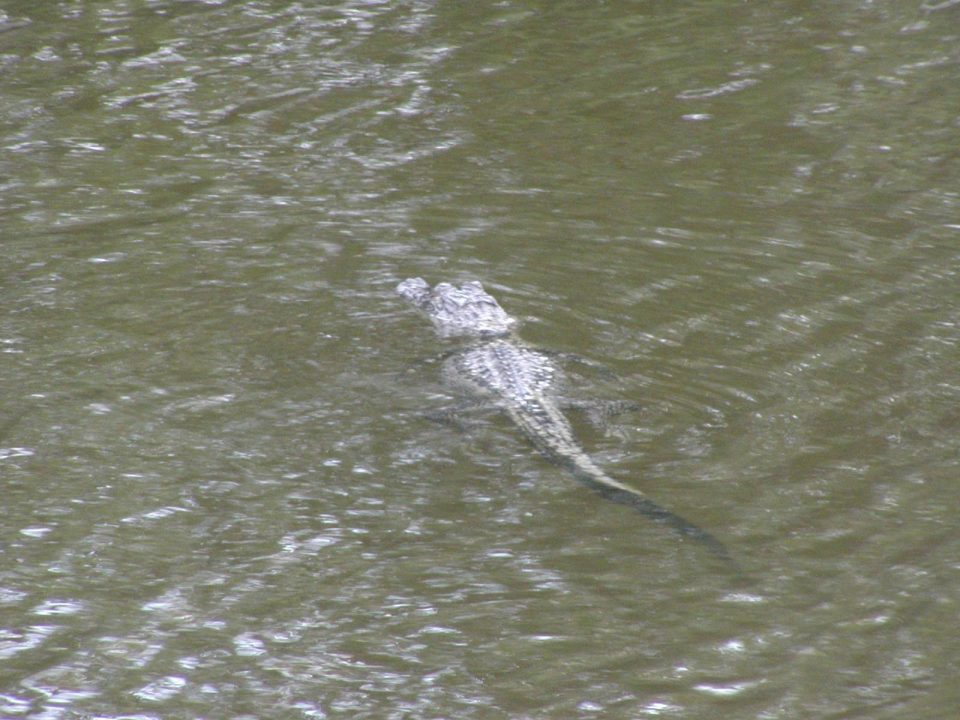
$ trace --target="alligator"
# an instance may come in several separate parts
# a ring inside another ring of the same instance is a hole
[[[432,414],[434,418],[454,421],[461,411],[469,409],[495,409],[505,413],[525,437],[546,459],[570,472],[573,477],[608,500],[634,508],[646,517],[667,525],[680,535],[697,541],[719,557],[731,560],[726,547],[712,535],[691,522],[659,505],[638,489],[610,477],[592,460],[576,440],[571,424],[562,411],[566,408],[589,409],[588,403],[568,401],[558,395],[563,375],[555,354],[529,346],[515,335],[517,323],[477,281],[467,282],[460,287],[441,282],[432,288],[420,277],[404,280],[396,288],[397,293],[427,315],[442,338],[473,338],[472,343],[443,354],[443,375],[448,382],[473,398],[454,409]],[[606,408],[613,411],[633,408],[630,403],[611,401]]]

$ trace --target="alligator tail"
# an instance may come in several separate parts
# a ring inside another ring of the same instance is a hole
[[[575,479],[608,500],[631,507],[647,518],[666,525],[680,535],[700,543],[714,555],[731,564],[737,565],[723,543],[711,534],[683,517],[659,505],[639,490],[611,478],[590,459],[575,443],[569,424],[558,408],[551,403],[542,402],[536,405],[531,403],[525,408],[508,408],[508,412],[514,421],[541,454],[553,463],[568,470]]]
[[[565,463],[567,468],[577,480],[607,500],[633,508],[647,518],[670,527],[673,531],[702,545],[718,558],[732,563],[732,557],[724,544],[709,532],[683,517],[665,508],[652,500],[638,490],[614,481],[601,472],[599,475],[582,468],[575,462]]]
[[[610,478],[586,457],[568,457],[563,459],[562,465],[581,483],[597,493],[603,498],[632,508],[647,518],[666,525],[681,536],[696,541],[708,549],[714,555],[727,561],[732,561],[729,551],[723,543],[710,533],[687,519],[665,508],[652,500],[640,491]]]

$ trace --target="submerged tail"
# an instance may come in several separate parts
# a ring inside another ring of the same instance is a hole
[[[668,526],[683,537],[687,537],[703,545],[714,555],[732,564],[736,564],[725,545],[710,533],[684,518],[659,505],[637,489],[613,479],[606,475],[574,442],[569,424],[556,407],[545,402],[534,411],[513,409],[509,414],[535,447],[550,461],[566,469],[580,482],[608,500],[631,507],[646,517]]]
[[[726,561],[732,562],[732,557],[724,544],[710,533],[683,517],[659,505],[640,491],[612,479],[585,457],[579,458],[565,458],[562,464],[580,482],[608,500],[631,507],[647,518],[666,525],[681,536],[689,538],[703,545],[714,555]],[[589,463],[584,466],[584,459]]]
[[[645,517],[668,526],[683,537],[687,537],[703,545],[714,555],[732,563],[732,557],[724,544],[710,533],[683,517],[661,506],[637,490],[613,481],[602,473],[599,477],[571,464],[566,466],[576,479],[608,500],[634,508]]]

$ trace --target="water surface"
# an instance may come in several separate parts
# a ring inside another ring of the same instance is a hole
[[[946,718],[959,706],[957,455],[960,234],[957,3],[348,3],[106,1],[94,3],[5,3],[0,12],[0,240],[2,244],[0,418],[0,717],[609,718]],[[643,404],[604,433],[575,417],[578,433],[601,466],[723,539],[745,571],[737,576],[697,546],[591,494],[534,454],[501,417],[471,419],[464,434],[425,421],[423,412],[455,402],[428,360],[449,347],[392,293],[397,281],[414,274],[432,281],[479,279],[521,320],[527,341],[604,363],[610,373],[571,367],[571,386],[582,396],[623,397]]]

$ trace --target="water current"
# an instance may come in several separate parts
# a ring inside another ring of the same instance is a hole
[[[736,2],[292,2],[288,0],[4,0],[0,19],[0,717],[33,720],[215,718],[712,718],[947,719],[960,709],[960,526],[956,516],[960,467],[960,3],[882,0]],[[742,570],[734,573],[699,546],[592,494],[535,454],[501,416],[466,418],[461,433],[424,417],[458,401],[430,361],[451,347],[393,294],[397,281],[413,275],[433,282],[479,280],[520,320],[526,341],[604,365],[570,367],[569,394],[640,402],[602,431],[573,415],[578,435],[599,466],[722,539]]]

